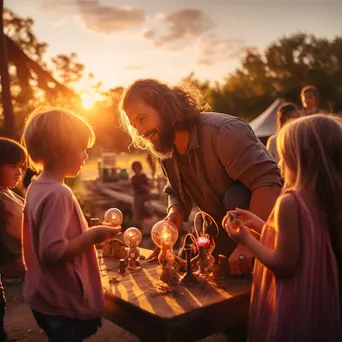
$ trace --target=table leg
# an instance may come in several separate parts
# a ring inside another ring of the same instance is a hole
[[[228,337],[228,341],[231,342],[246,342],[247,340],[247,326],[245,325],[238,325],[225,331],[225,335]]]

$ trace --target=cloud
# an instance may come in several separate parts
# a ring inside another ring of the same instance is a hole
[[[170,14],[158,15],[157,19],[162,23],[166,25],[166,34],[162,34],[156,29],[154,30],[150,29],[144,32],[143,37],[152,41],[158,46],[166,46],[167,48],[176,49],[184,47],[186,43],[194,40],[203,34],[211,30],[215,26],[211,20],[203,11],[196,9],[184,9],[179,11],[168,13]]]
[[[96,0],[87,1],[83,0],[77,0],[78,10],[78,18],[84,26],[90,30],[107,34],[121,30],[130,26],[137,25],[145,23],[146,19],[145,11],[139,9],[128,7],[123,7],[107,5],[102,5]]]
[[[43,0],[41,7],[41,9],[45,12],[65,12],[71,10],[74,6],[74,1],[66,0],[53,0],[55,1],[47,0]]]
[[[65,16],[63,16],[58,20],[52,24],[52,26],[59,27],[63,26],[69,23],[69,18],[68,20],[67,16],[63,15]]]
[[[146,39],[154,39],[156,35],[156,32],[152,30],[148,29],[143,32],[143,37]]]
[[[240,57],[246,49],[245,43],[242,39],[234,38],[224,38],[220,37],[213,33],[211,33],[202,37],[199,42],[200,57],[197,62],[197,63],[202,65],[209,66],[229,60]]]
[[[146,68],[142,65],[128,65],[130,66],[126,66],[125,69],[128,70],[132,70],[132,71],[136,70],[140,70]]]

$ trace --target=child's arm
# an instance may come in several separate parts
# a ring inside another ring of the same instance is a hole
[[[79,235],[69,240],[68,241],[68,245],[63,255],[55,262],[65,262],[71,259],[80,254],[85,250],[93,245],[115,237],[121,231],[121,227],[116,227],[114,228],[106,226],[95,226],[86,231]]]
[[[290,194],[286,194],[277,201],[275,211],[275,222],[277,233],[276,248],[272,250],[265,246],[252,236],[246,227],[240,224],[239,228],[236,231],[230,224],[229,231],[231,237],[249,248],[255,256],[261,262],[278,276],[291,276],[296,268],[300,258],[300,217],[298,205],[294,196]]]
[[[151,185],[149,180],[147,176],[145,175],[143,187],[146,191],[150,191],[151,189]]]
[[[86,231],[79,234],[76,233],[80,230],[76,229],[74,234],[70,234],[67,230],[70,225],[71,220],[76,220],[76,225],[78,220],[77,214],[75,211],[75,203],[70,191],[66,189],[61,191],[49,194],[45,200],[40,217],[38,231],[39,229],[39,236],[37,252],[39,255],[39,259],[42,264],[48,266],[67,261],[80,254],[92,245],[117,235],[121,227],[112,228],[107,226],[96,226]]]

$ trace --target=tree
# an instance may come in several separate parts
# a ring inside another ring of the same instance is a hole
[[[68,84],[69,86],[73,85],[77,82],[83,77],[83,73],[85,68],[84,65],[77,61],[77,56],[75,53],[71,53],[70,56],[66,55],[58,55],[52,58],[52,63],[54,67],[53,73],[56,77],[58,79],[64,84]]]
[[[2,56],[0,63],[1,90],[1,96],[5,121],[5,135],[13,139],[15,133],[14,130],[14,118],[11,98],[10,87],[10,82],[8,68],[7,57],[7,53],[5,41],[3,19],[3,0],[0,0],[0,56]]]
[[[11,10],[4,8],[4,32],[7,36],[12,38],[25,53],[29,57],[33,60],[39,63],[40,65],[45,66],[43,62],[43,56],[46,51],[48,44],[39,42],[37,38],[33,32],[33,28],[34,22],[31,18],[22,18],[15,15]]]
[[[263,52],[253,49],[247,50],[246,55],[241,62],[241,67],[227,77],[223,85],[212,90],[212,105],[215,110],[231,113],[249,120],[261,113],[274,100],[278,97],[282,97],[289,101],[293,101],[300,105],[299,93],[302,87],[308,84],[316,86],[321,96],[322,106],[331,111],[342,111],[342,37],[337,37],[333,40],[318,38],[312,35],[299,33],[288,37],[284,37],[273,43]]]
[[[46,43],[39,42],[33,31],[33,20],[29,18],[22,18],[17,16],[10,10],[4,8],[4,28],[6,45],[8,50],[8,67],[10,74],[10,87],[12,95],[12,101],[17,124],[14,131],[21,131],[26,115],[35,107],[41,103],[48,103],[52,105],[66,105],[70,107],[79,107],[80,100],[77,94],[69,89],[70,84],[64,82],[71,82],[73,84],[82,77],[84,66],[76,60],[76,55],[65,56],[61,55],[56,57],[56,63],[59,63],[57,70],[62,79],[62,83],[52,77],[51,73],[47,68],[44,58],[44,54],[47,47]],[[65,61],[64,65],[61,61]]]

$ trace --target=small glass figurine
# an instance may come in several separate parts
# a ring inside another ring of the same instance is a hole
[[[217,231],[216,236],[218,235],[219,229],[214,219],[208,214],[200,211],[195,215],[194,222],[194,229],[197,237],[196,240],[197,245],[199,254],[198,264],[199,270],[199,275],[203,277],[203,278],[207,278],[212,276],[215,268],[215,259],[212,255],[212,253],[215,248],[215,243],[213,237],[209,235],[205,229],[203,223],[200,233],[198,231],[196,225],[196,221],[197,215],[201,214],[202,216],[206,216],[210,221],[211,224],[215,224],[216,230]]]
[[[153,227],[151,231],[151,237],[154,243],[161,249],[158,258],[158,260],[162,268],[162,273],[160,277],[160,280],[167,284],[171,285],[175,285],[179,283],[179,278],[177,273],[174,269],[175,256],[173,251],[173,247],[178,237],[178,230],[176,226],[172,223],[165,220],[156,223]]]
[[[199,258],[198,262],[199,270],[200,275],[204,277],[209,277],[213,275],[213,273],[215,266],[215,259],[212,255],[212,251],[213,251],[215,247],[215,243],[214,242],[210,237],[209,235],[205,234],[204,234],[198,238],[197,242],[199,253]]]
[[[142,235],[139,229],[134,227],[129,227],[125,232],[123,237],[124,241],[128,247],[127,258],[127,268],[130,270],[134,270],[139,269],[141,268],[140,259],[140,254],[138,249],[138,245],[141,243],[142,239]]]
[[[123,221],[123,214],[119,209],[115,208],[111,208],[107,210],[104,216],[104,218],[107,222],[111,223],[114,227],[121,226],[121,225]]]

